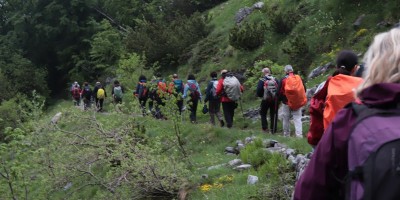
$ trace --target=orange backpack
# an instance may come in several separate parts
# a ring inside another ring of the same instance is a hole
[[[307,103],[307,100],[304,86],[300,76],[298,75],[291,74],[286,78],[285,83],[285,85],[284,90],[286,98],[287,96],[288,102],[288,106],[293,110],[297,110],[303,106]]]
[[[355,100],[353,89],[357,87],[362,81],[361,78],[340,74],[331,78],[329,82],[327,95],[323,114],[324,128],[326,130],[338,111],[344,107],[347,104]]]

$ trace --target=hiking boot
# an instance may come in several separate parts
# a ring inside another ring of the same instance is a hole
[[[225,124],[223,120],[220,120],[220,126],[223,127],[225,126]]]

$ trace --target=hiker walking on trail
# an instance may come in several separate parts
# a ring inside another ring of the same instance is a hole
[[[211,80],[208,84],[206,90],[206,96],[204,101],[205,105],[208,101],[209,103],[209,104],[210,123],[215,126],[215,116],[217,116],[219,123],[220,121],[220,125],[222,128],[225,124],[220,111],[221,104],[220,99],[216,92],[218,83],[217,74],[217,72],[213,72],[210,74]]]
[[[184,85],[182,80],[180,79],[179,78],[177,74],[173,74],[171,84],[170,82],[168,91],[169,93],[174,95],[176,99],[177,102],[176,102],[178,109],[180,115],[182,113],[183,105],[183,100],[182,98]]]
[[[96,105],[97,111],[99,112],[103,111],[103,105],[104,101],[107,96],[105,89],[101,84],[100,82],[97,82],[95,87],[93,91],[94,97],[95,95]]]
[[[81,90],[79,86],[80,85],[76,83],[71,90],[71,93],[73,101],[75,106],[80,106],[81,96]]]
[[[289,121],[292,114],[293,118],[295,130],[296,137],[303,138],[302,130],[302,126],[301,117],[302,116],[301,109],[307,102],[306,93],[306,88],[300,76],[295,74],[294,74],[292,65],[286,65],[284,69],[286,74],[286,76],[282,78],[280,82],[279,89],[278,88],[279,94],[279,98],[282,103],[283,123],[283,135],[287,137],[290,136],[290,123]]]
[[[345,199],[355,200],[364,199],[400,199],[400,191],[398,187],[400,183],[399,170],[400,156],[400,102],[400,28],[394,28],[387,32],[381,33],[376,36],[364,56],[365,68],[363,75],[363,81],[356,90],[356,102],[351,103],[339,111],[325,131],[315,150],[307,167],[296,184],[294,196],[295,200]]]
[[[146,103],[148,99],[148,89],[146,83],[147,85],[147,80],[145,76],[143,75],[142,74],[139,78],[139,81],[136,87],[136,89],[134,93],[135,97],[137,97],[139,101],[140,106],[142,111],[143,116],[147,115],[146,114]]]
[[[216,89],[217,96],[221,96],[221,101],[224,114],[225,121],[227,125],[228,128],[232,128],[233,124],[234,112],[238,105],[237,101],[239,100],[243,91],[243,88],[238,79],[231,73],[226,70],[222,70],[221,73],[221,79],[218,80],[217,91]]]
[[[92,97],[93,94],[92,90],[89,85],[88,82],[85,82],[83,85],[83,87],[81,95],[83,99],[84,106],[84,110],[87,110],[89,107],[90,109]]]
[[[198,104],[198,102],[202,100],[202,95],[201,93],[199,84],[196,82],[195,77],[194,75],[190,74],[189,76],[188,74],[187,82],[184,87],[184,92],[182,98],[184,99],[188,96],[190,96],[190,98],[187,102],[187,105],[189,105],[189,109],[191,112],[190,116],[190,120],[192,123],[196,123],[196,115]]]
[[[277,120],[276,115],[278,104],[277,96],[278,90],[278,84],[276,79],[272,76],[269,68],[263,68],[262,72],[264,76],[258,81],[256,93],[258,97],[261,97],[262,99],[260,106],[261,125],[264,132],[271,133],[276,133],[277,124]],[[270,119],[270,128],[268,131],[267,113],[269,109]]]
[[[356,71],[358,62],[358,57],[354,52],[347,50],[342,50],[338,55],[336,61],[336,71],[324,82],[320,84],[311,100],[310,107],[310,115],[311,121],[309,130],[307,135],[308,143],[314,147],[317,145],[323,134],[333,119],[337,112],[347,104],[355,99],[353,90],[360,85],[363,79],[352,76]]]
[[[121,104],[122,102],[123,95],[124,91],[123,87],[121,86],[118,80],[115,80],[114,83],[114,85],[111,92],[113,99],[114,103],[117,104]]]
[[[156,73],[156,79],[154,79],[151,83],[151,91],[150,89],[149,97],[151,100],[149,104],[150,109],[153,114],[154,117],[158,119],[164,119],[164,117],[161,111],[161,107],[165,106],[165,101],[168,94],[167,87],[165,82],[160,73]]]

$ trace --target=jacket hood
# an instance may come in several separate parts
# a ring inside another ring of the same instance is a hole
[[[363,103],[367,105],[382,106],[389,107],[396,106],[400,101],[400,84],[398,83],[379,83],[381,84],[376,84],[371,86],[367,88],[362,91],[359,98],[360,98]]]

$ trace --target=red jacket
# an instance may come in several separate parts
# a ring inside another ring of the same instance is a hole
[[[218,86],[217,84],[216,92],[217,96],[221,96],[220,101],[223,102],[234,102],[228,98],[224,92],[224,88],[223,81],[224,83],[224,78],[222,78],[218,80]],[[244,89],[242,85],[240,87],[242,93],[244,90]]]
[[[328,90],[329,81],[331,77],[329,77],[322,88],[314,94],[314,95],[311,99],[309,111],[310,115],[310,126],[309,130],[307,134],[307,139],[309,144],[314,146],[317,145],[321,138],[324,131],[323,118],[324,107]]]

